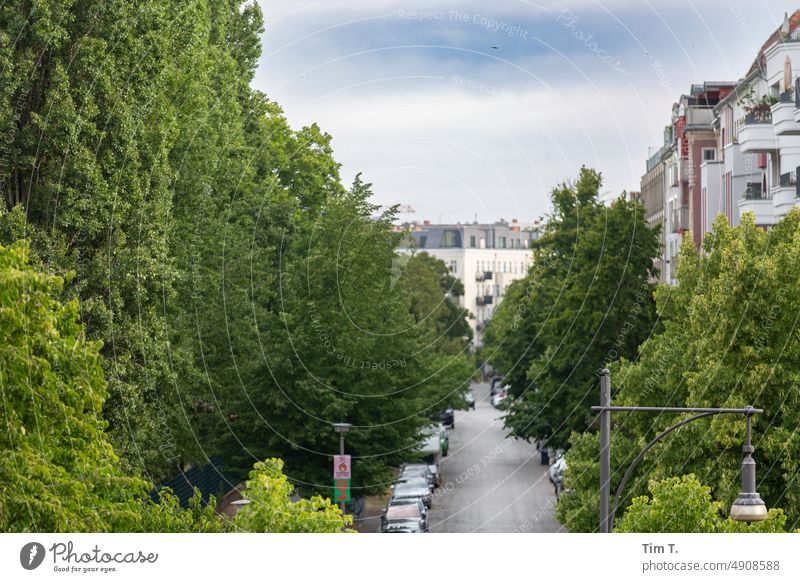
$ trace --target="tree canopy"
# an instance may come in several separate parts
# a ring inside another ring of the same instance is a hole
[[[717,219],[700,252],[685,238],[679,258],[676,287],[661,286],[655,294],[662,329],[644,342],[635,358],[625,358],[611,367],[614,403],[619,405],[725,407],[762,407],[765,414],[753,416],[753,438],[759,490],[768,507],[783,507],[791,529],[796,529],[800,518],[800,498],[795,485],[800,465],[797,429],[799,421],[797,320],[800,308],[800,211],[794,209],[769,232],[755,225],[752,214],[743,214],[740,226],[729,226],[723,216]],[[647,454],[627,487],[623,506],[645,493],[648,479],[660,480],[692,472],[711,489],[714,498],[728,508],[739,492],[741,452],[746,424],[740,416],[722,415],[688,424],[657,445]],[[597,468],[598,440],[595,433],[574,434],[567,457],[566,492],[558,508],[558,517],[573,531],[592,531],[597,521]],[[612,424],[613,470],[612,488],[616,487],[624,469],[644,444],[677,419],[672,415],[634,415],[616,415]]]
[[[546,440],[550,446],[564,447],[572,431],[584,432],[593,420],[589,408],[598,401],[597,371],[620,357],[633,357],[640,342],[650,334],[655,324],[652,280],[657,274],[652,263],[658,249],[658,231],[646,227],[642,203],[621,197],[606,207],[600,201],[601,174],[583,167],[576,183],[559,185],[551,194],[553,209],[540,238],[533,243],[533,265],[526,277],[512,284],[487,327],[483,355],[503,374],[513,400],[505,421],[515,437]]]

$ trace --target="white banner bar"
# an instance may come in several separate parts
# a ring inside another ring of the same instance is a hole
[[[246,580],[255,573],[259,580],[342,580],[346,582],[396,580],[401,572],[414,579],[489,580],[662,580],[800,580],[800,536],[793,534],[714,535],[702,534],[451,534],[401,535],[359,534],[350,535],[162,534],[78,534],[72,535],[0,534],[0,580],[15,580],[187,580]]]

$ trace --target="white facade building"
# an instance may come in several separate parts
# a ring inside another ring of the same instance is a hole
[[[732,224],[738,224],[742,212],[753,212],[756,224],[767,228],[778,222],[793,206],[798,205],[797,170],[800,165],[800,106],[798,76],[800,72],[800,10],[781,26],[765,43],[746,76],[737,86],[735,92],[717,106],[720,142],[724,163],[722,178],[725,189],[723,210]]]
[[[469,320],[474,336],[473,342],[476,347],[482,345],[482,332],[511,282],[525,277],[532,262],[531,242],[538,237],[538,223],[525,224],[515,221],[509,222],[501,221],[493,224],[435,225],[427,223],[403,225],[402,229],[407,230],[415,240],[411,252],[426,252],[444,261],[452,272],[464,285],[464,294],[460,299],[460,305],[468,310],[472,316]]]

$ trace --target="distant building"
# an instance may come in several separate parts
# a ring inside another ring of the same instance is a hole
[[[509,222],[502,220],[492,224],[432,224],[428,221],[402,224],[398,229],[408,232],[413,239],[409,251],[414,252],[424,251],[444,261],[453,275],[463,282],[465,292],[459,303],[474,316],[469,320],[474,334],[474,346],[482,345],[482,333],[495,308],[502,299],[508,286],[512,281],[525,277],[532,262],[531,242],[539,236],[539,223],[521,223],[516,220]]]
[[[709,194],[708,189],[711,185],[702,179],[719,160],[717,149],[714,108],[731,94],[736,86],[734,82],[707,82],[692,85],[688,94],[683,94],[672,107],[670,124],[665,127],[663,144],[646,161],[646,171],[641,180],[641,199],[644,203],[647,223],[651,226],[660,224],[662,228],[661,244],[662,252],[655,262],[660,272],[659,281],[674,284],[676,261],[684,232],[691,231],[694,243],[699,248],[702,238],[719,210],[719,198]]]
[[[647,209],[649,223],[656,224],[663,209],[664,251],[658,261],[664,270],[663,281],[675,284],[675,266],[681,240],[685,230],[691,230],[693,242],[698,248],[718,215],[723,214],[731,225],[738,225],[743,212],[751,212],[757,225],[769,229],[793,207],[800,204],[800,17],[800,10],[786,17],[761,46],[745,76],[737,82],[711,82],[695,85],[673,105],[671,124],[666,128],[663,146],[649,157],[641,184],[641,197]]]

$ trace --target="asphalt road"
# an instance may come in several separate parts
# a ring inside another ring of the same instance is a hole
[[[455,428],[449,431],[450,451],[441,463],[443,480],[435,495],[429,517],[430,532],[561,532],[561,525],[554,519],[555,498],[552,486],[547,476],[547,467],[540,465],[540,457],[534,445],[515,439],[506,439],[500,411],[491,407],[488,384],[475,384],[472,389],[476,399],[476,410],[456,411]]]

